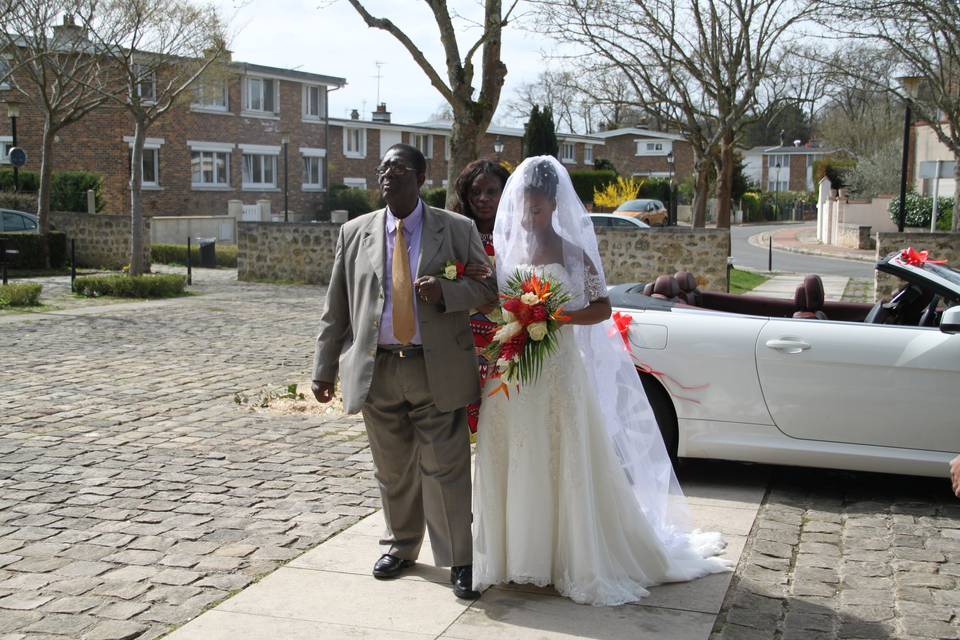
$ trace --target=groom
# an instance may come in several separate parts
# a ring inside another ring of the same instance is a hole
[[[390,146],[375,172],[387,207],[347,222],[341,227],[315,351],[312,390],[319,403],[330,402],[339,373],[345,409],[350,413],[362,411],[376,470],[387,528],[381,547],[384,552],[374,565],[373,576],[382,579],[395,578],[416,562],[427,526],[437,566],[451,566],[451,581],[458,598],[480,597],[472,588],[470,452],[464,407],[479,398],[478,370],[468,316],[469,309],[497,300],[494,280],[479,282],[469,277],[451,280],[439,277],[448,262],[485,264],[487,260],[478,232],[470,219],[425,205],[418,194],[425,179],[425,159],[418,149],[403,143]]]

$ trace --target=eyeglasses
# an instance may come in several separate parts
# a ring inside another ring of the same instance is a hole
[[[406,164],[398,162],[391,162],[376,166],[375,173],[378,179],[382,179],[388,172],[392,172],[393,175],[398,177],[404,175],[409,172],[414,170],[414,168]]]

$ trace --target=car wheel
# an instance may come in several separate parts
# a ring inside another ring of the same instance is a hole
[[[656,419],[668,454],[675,470],[678,464],[678,450],[679,436],[677,416],[672,402],[668,393],[659,381],[652,375],[638,371],[643,387]]]

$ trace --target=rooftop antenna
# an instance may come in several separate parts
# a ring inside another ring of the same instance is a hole
[[[380,82],[382,78],[382,66],[387,63],[380,61],[374,61],[377,68],[377,74],[373,77],[377,79],[377,83],[376,104],[379,105],[380,103]]]

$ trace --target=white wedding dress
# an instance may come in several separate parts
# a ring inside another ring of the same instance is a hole
[[[538,379],[518,390],[512,388],[508,399],[503,393],[488,396],[497,379],[488,384],[480,409],[474,492],[474,586],[478,589],[505,582],[551,585],[561,594],[579,603],[609,606],[635,602],[648,595],[647,587],[666,582],[689,580],[709,573],[731,570],[729,561],[710,556],[719,552],[723,544],[718,534],[682,533],[666,536],[649,521],[636,498],[603,424],[603,416],[571,327],[562,327],[557,350],[548,358]],[[550,278],[563,282],[568,278],[562,265],[553,264],[537,268]]]

